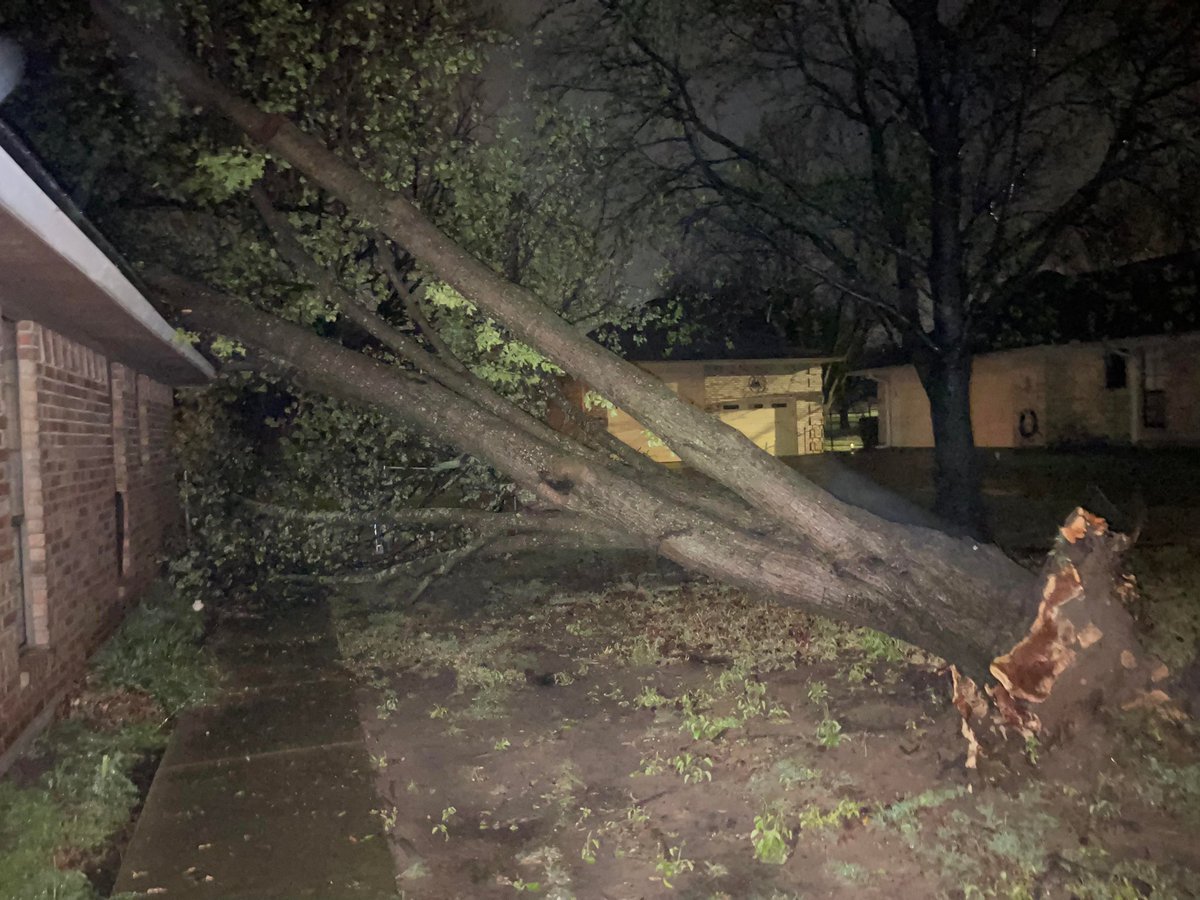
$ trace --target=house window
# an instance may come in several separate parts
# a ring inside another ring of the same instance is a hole
[[[1142,408],[1143,412],[1143,425],[1148,428],[1167,428],[1166,365],[1162,348],[1151,348],[1144,351],[1143,360]]]
[[[1115,353],[1107,353],[1105,359],[1105,387],[1109,390],[1125,389],[1127,385],[1127,372],[1126,359],[1123,355]]]

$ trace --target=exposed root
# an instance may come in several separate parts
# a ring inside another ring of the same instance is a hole
[[[980,756],[999,755],[1012,737],[1048,743],[1068,737],[1103,707],[1150,708],[1178,717],[1165,691],[1151,687],[1169,675],[1164,664],[1141,653],[1126,604],[1135,597],[1132,582],[1115,571],[1120,557],[1132,540],[1109,530],[1106,520],[1078,507],[1062,527],[1039,578],[1040,602],[1036,616],[1026,636],[1013,649],[993,660],[989,670],[994,681],[981,689],[973,680],[953,669],[953,701],[962,718],[962,732],[968,743],[966,767],[976,769]]]

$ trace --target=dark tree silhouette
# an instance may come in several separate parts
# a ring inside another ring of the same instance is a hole
[[[1146,230],[1113,247],[1109,240],[1134,207],[1154,206],[1160,223],[1173,191],[1197,157],[1200,6],[1176,0],[1131,4],[1113,0],[973,0],[948,4],[934,0],[674,0],[650,4],[629,0],[571,1],[547,17],[559,59],[556,86],[568,97],[600,103],[608,122],[611,164],[638,172],[628,182],[650,185],[645,196],[687,195],[688,225],[759,241],[858,304],[913,361],[929,398],[935,442],[936,510],[979,537],[987,534],[969,407],[972,350],[986,342],[998,316],[1038,272],[1089,235],[1103,238],[1106,265],[1168,249],[1145,246]]]

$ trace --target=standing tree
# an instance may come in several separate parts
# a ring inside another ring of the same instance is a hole
[[[665,386],[588,338],[552,304],[506,277],[450,239],[406,194],[382,183],[290,119],[244,99],[212,75],[217,64],[205,65],[179,51],[168,38],[98,0],[93,8],[121,42],[178,87],[192,104],[218,114],[292,174],[298,190],[344,210],[345,222],[401,246],[419,275],[492,319],[507,341],[517,341],[589,384],[655,431],[708,483],[689,481],[604,444],[591,445],[549,430],[529,409],[502,395],[455,362],[453,348],[416,346],[356,295],[352,281],[299,254],[291,229],[264,207],[259,210],[297,274],[339,312],[387,346],[389,355],[351,347],[341,333],[296,322],[180,277],[163,273],[150,279],[158,294],[194,326],[230,336],[262,352],[306,389],[367,406],[491,464],[536,498],[532,511],[501,513],[480,529],[547,528],[574,534],[580,542],[638,544],[692,569],[841,621],[877,628],[941,655],[957,667],[957,700],[971,741],[993,723],[1016,733],[1052,735],[1106,704],[1140,693],[1153,668],[1137,646],[1129,617],[1115,591],[1115,556],[1125,539],[1109,533],[1104,521],[1080,510],[1070,516],[1041,575],[1033,576],[991,547],[887,519],[835,499],[722,423],[678,398]],[[394,511],[395,516],[452,517],[462,511]],[[989,699],[974,686],[989,679]]]
[[[608,116],[612,157],[637,170],[649,196],[691,196],[689,224],[702,220],[718,242],[731,232],[785,256],[858,305],[913,360],[929,399],[935,443],[936,511],[978,537],[987,534],[969,404],[972,350],[985,343],[998,315],[1062,249],[1065,237],[1093,232],[1108,236],[1136,199],[1154,197],[1156,205],[1196,160],[1199,6],[1175,0],[1130,4],[1115,0],[981,0],[947,3],[930,0],[665,0],[571,0],[549,18],[559,59],[557,84],[566,97],[593,98]],[[1146,255],[1141,235],[1119,255]]]

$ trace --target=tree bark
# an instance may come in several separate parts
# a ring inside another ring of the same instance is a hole
[[[484,459],[553,506],[599,519],[609,527],[640,536],[643,544],[684,567],[850,624],[880,629],[938,654],[983,678],[992,659],[1018,642],[1033,616],[1032,576],[993,547],[960,540],[933,529],[891,522],[860,510],[822,545],[764,519],[751,526],[718,515],[706,504],[682,503],[667,472],[658,477],[583,455],[570,455],[427,379],[415,378],[276,318],[194,286],[180,297],[181,280],[158,280],[176,292],[171,305],[192,307],[187,323],[232,335],[280,360],[307,387],[378,408],[444,442]],[[855,543],[851,537],[868,518],[873,524],[875,542],[888,547],[883,555]]]
[[[961,49],[953,32],[941,23],[938,3],[913,3],[902,12],[908,22],[917,61],[917,84],[927,123],[930,237],[928,274],[932,305],[932,346],[919,349],[914,360],[930,402],[934,442],[935,513],[979,540],[991,537],[983,502],[979,462],[975,449],[970,406],[971,351],[968,321],[968,301],[963,224],[962,111],[964,96]]]
[[[919,362],[917,368],[929,400],[934,442],[935,513],[945,521],[953,524],[966,533],[980,540],[988,539],[991,533],[983,500],[981,463],[974,440],[970,401],[971,358],[964,354],[947,357],[936,357],[926,362]]]

